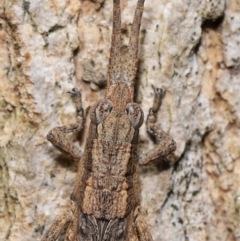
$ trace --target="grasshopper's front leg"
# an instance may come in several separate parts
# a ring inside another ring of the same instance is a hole
[[[67,92],[71,95],[71,96],[76,106],[76,113],[77,111],[76,118],[76,123],[65,126],[56,127],[54,128],[48,133],[47,138],[56,148],[64,154],[70,157],[70,158],[77,159],[79,160],[81,156],[81,151],[74,144],[70,142],[66,135],[69,133],[78,132],[82,130],[83,129],[84,119],[84,114],[82,106],[81,98],[81,94],[79,90],[77,88],[73,88],[72,91]]]
[[[176,150],[176,143],[171,136],[164,132],[160,127],[160,126],[156,125],[157,112],[161,104],[163,96],[164,96],[164,92],[162,89],[158,88],[154,89],[154,95],[155,93],[153,106],[149,111],[149,113],[147,117],[146,126],[147,128],[147,132],[154,137],[155,137],[157,145],[156,144],[155,148],[144,154],[140,157],[139,165],[146,165],[150,163],[151,163],[157,159],[164,160],[166,156],[167,156],[171,153]]]

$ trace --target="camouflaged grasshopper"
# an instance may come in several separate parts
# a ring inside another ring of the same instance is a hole
[[[146,165],[157,159],[163,160],[168,155],[176,149],[175,141],[155,124],[157,112],[160,106],[163,93],[162,89],[155,89],[155,96],[153,105],[148,114],[146,124],[148,133],[156,138],[157,144],[154,149],[138,158],[137,149],[139,129],[143,122],[144,116],[141,107],[133,101],[134,91],[134,81],[137,73],[138,57],[138,47],[140,27],[144,4],[144,0],[138,0],[131,31],[130,39],[127,53],[123,56],[120,50],[122,46],[121,37],[121,19],[120,0],[113,0],[113,23],[111,51],[109,64],[107,88],[105,98],[94,105],[90,113],[91,122],[83,156],[77,147],[67,139],[66,134],[80,131],[83,127],[84,118],[80,93],[75,87],[70,93],[75,101],[77,109],[77,118],[76,123],[68,126],[57,127],[50,131],[47,137],[49,141],[62,152],[74,159],[79,161],[78,171],[73,192],[71,196],[71,207],[59,216],[54,222],[41,241],[54,241],[58,239],[60,232],[67,223],[68,226],[64,240],[73,241],[151,241],[152,237],[148,229],[140,208],[139,165]]]

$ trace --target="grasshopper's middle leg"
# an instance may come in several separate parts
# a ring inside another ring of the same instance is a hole
[[[41,241],[57,241],[58,238],[62,229],[64,228],[67,223],[72,222],[73,218],[74,220],[74,215],[76,211],[75,208],[75,204],[72,200],[71,202],[71,205],[69,209],[62,213],[60,216],[56,218],[50,227],[45,234]]]
[[[73,217],[67,229],[64,241],[81,241],[83,240],[79,240],[78,235],[79,216],[79,211],[76,204],[74,203],[75,205],[74,210]]]
[[[127,237],[123,240],[132,241],[153,241],[152,237],[150,233],[147,225],[145,221],[144,216],[142,213],[140,206],[137,206],[131,213],[129,216],[128,223],[128,228],[127,226],[128,231],[127,232]]]

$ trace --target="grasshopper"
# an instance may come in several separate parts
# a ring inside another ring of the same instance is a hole
[[[121,17],[120,0],[113,0],[113,25],[111,50],[109,64],[107,86],[105,97],[94,105],[91,110],[90,117],[91,121],[83,155],[80,151],[67,137],[68,133],[78,132],[82,130],[84,121],[84,113],[82,105],[80,92],[75,88],[69,92],[75,102],[77,112],[75,124],[55,128],[48,133],[47,138],[55,147],[75,160],[79,161],[78,171],[71,199],[71,204],[68,210],[60,215],[53,223],[42,239],[42,241],[53,241],[57,240],[63,227],[69,224],[65,236],[65,241],[153,241],[145,221],[140,206],[139,165],[146,165],[157,160],[162,160],[176,149],[176,144],[172,137],[160,129],[156,124],[156,116],[161,103],[164,91],[158,87],[153,90],[155,94],[152,108],[149,111],[146,122],[147,132],[156,139],[157,144],[154,149],[138,157],[137,148],[139,131],[144,119],[144,115],[140,106],[134,102],[134,82],[137,71],[139,34],[144,5],[144,0],[138,0],[133,21],[128,48],[125,55],[121,54]]]

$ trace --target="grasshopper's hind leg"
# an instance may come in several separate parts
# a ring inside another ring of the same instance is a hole
[[[48,133],[47,138],[56,148],[64,154],[74,159],[79,159],[81,156],[81,151],[68,139],[66,135],[69,133],[78,132],[82,130],[83,129],[84,121],[84,114],[82,106],[81,98],[81,94],[79,90],[77,88],[73,88],[72,91],[67,92],[71,95],[71,96],[76,106],[76,123],[65,126],[56,127],[54,128]]]
[[[171,153],[176,150],[176,144],[172,137],[161,129],[160,126],[156,125],[157,112],[161,104],[163,96],[164,96],[164,92],[162,89],[158,88],[154,88],[154,95],[155,93],[153,106],[149,111],[149,113],[147,117],[146,126],[147,128],[147,132],[155,138],[157,144],[154,149],[151,150],[145,154],[143,154],[140,158],[139,164],[142,165],[146,165],[156,160],[157,159],[164,160],[166,156],[167,156]]]

